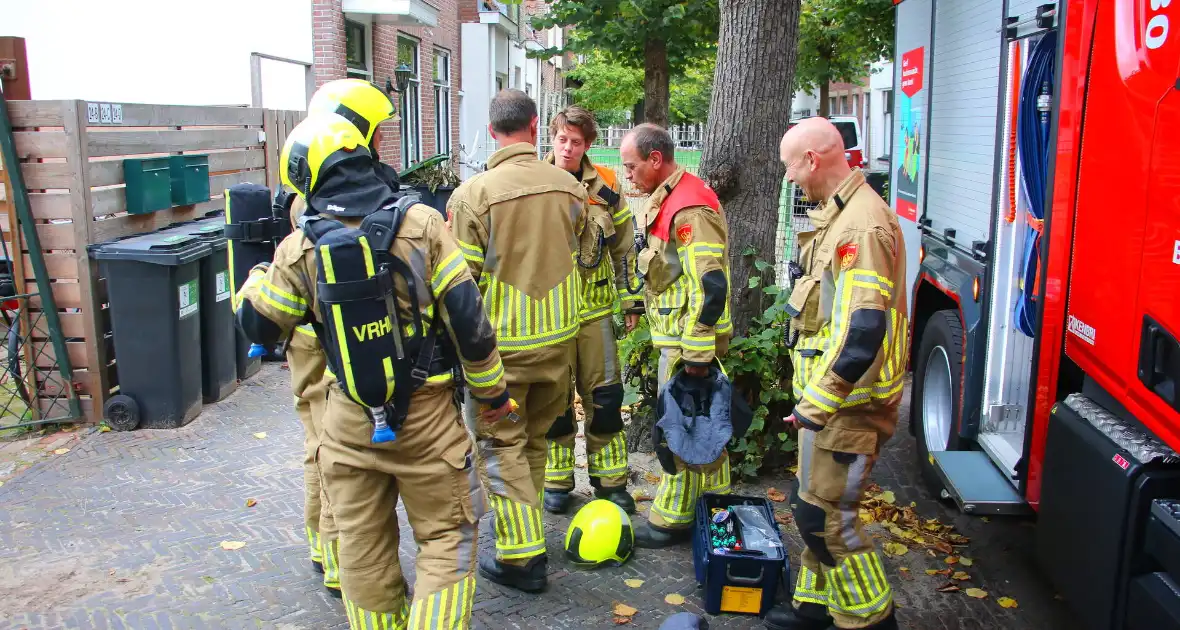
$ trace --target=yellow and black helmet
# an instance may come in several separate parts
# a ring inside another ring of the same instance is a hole
[[[292,188],[305,199],[315,191],[321,174],[342,160],[359,157],[370,157],[362,135],[349,121],[339,115],[328,113],[309,115],[290,132],[282,150],[280,158],[282,183]]]
[[[579,510],[572,520],[567,531],[564,547],[567,557],[575,564],[585,568],[590,568],[605,565],[621,565],[627,561],[631,555],[634,547],[634,533],[629,516],[622,508],[609,500],[597,499],[588,503]]]
[[[385,181],[378,176],[370,150],[365,146],[363,134],[349,121],[335,113],[318,113],[309,115],[290,132],[283,147],[280,159],[280,177],[283,184],[293,189],[315,212],[344,216],[366,216],[396,199],[394,192]]]
[[[379,123],[392,119],[397,120],[393,103],[388,95],[370,82],[359,79],[348,78],[330,81],[321,86],[313,95],[307,109],[309,115],[317,113],[334,113],[343,117],[353,124],[364,138],[364,146],[369,146]]]

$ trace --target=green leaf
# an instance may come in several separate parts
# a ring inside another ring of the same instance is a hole
[[[758,250],[752,245],[747,245],[742,249],[741,256],[752,256],[756,255]]]
[[[764,260],[759,259],[754,262],[754,266],[759,272],[763,272],[771,267],[770,263],[769,263]]]
[[[767,404],[771,401],[772,393],[768,390],[763,390],[760,395],[759,399],[763,404]]]
[[[774,295],[776,296],[782,292],[782,288],[776,285],[769,285],[763,288],[763,292],[769,295]],[[770,308],[775,308],[775,305]]]
[[[761,278],[757,276],[751,276],[748,281],[748,285],[751,289],[755,288],[759,286],[761,281]]]
[[[785,432],[781,432],[777,434],[777,436],[781,442],[789,439],[790,436]]]
[[[760,431],[764,428],[765,424],[764,417],[755,416],[755,417],[751,422],[749,429],[751,431]]]

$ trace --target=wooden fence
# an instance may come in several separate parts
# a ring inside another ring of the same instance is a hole
[[[98,264],[87,253],[88,245],[148,232],[224,210],[223,190],[237,183],[251,182],[275,188],[279,185],[279,154],[287,135],[305,113],[240,107],[207,107],[65,101],[9,101],[17,149],[43,253],[74,374],[74,386],[80,395],[87,421],[101,419],[103,402],[118,388],[105,285]],[[209,157],[210,201],[140,215],[127,215],[122,158],[206,153]],[[0,171],[0,227],[14,259],[14,275],[20,292],[36,290],[32,268],[18,231],[10,225],[11,187],[5,192],[6,173]],[[54,364],[53,349],[42,332],[37,364],[46,369]],[[40,309],[40,300],[33,300],[32,309]]]

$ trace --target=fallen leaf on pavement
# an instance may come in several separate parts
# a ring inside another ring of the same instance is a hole
[[[767,498],[775,502],[782,502],[786,500],[786,496],[780,491],[773,487],[767,489]]]
[[[952,579],[960,581],[969,580],[970,576],[968,573],[961,571],[956,572],[952,575]]]
[[[110,569],[108,573],[108,575],[113,576],[115,575],[116,571],[115,569]]]
[[[628,624],[632,621],[631,617],[619,617],[617,616],[613,618],[613,623],[616,625],[623,625]]]
[[[71,451],[70,450],[69,448],[59,448],[52,451],[56,455],[63,455]]]
[[[937,588],[937,591],[942,593],[957,592],[961,590],[959,586],[953,583],[949,583]]]
[[[1017,608],[1018,604],[1016,600],[1009,597],[1002,597],[997,599],[997,603],[1004,608]]]
[[[243,548],[247,543],[240,541],[222,541],[220,545],[223,550],[237,550]]]
[[[206,582],[207,584],[211,584],[215,582],[215,578],[214,577],[205,575],[207,576],[202,576],[202,580]]]
[[[99,426],[99,431],[102,432],[110,432],[111,428],[108,426],[104,424]]]
[[[893,504],[896,500],[895,495],[892,491],[885,491],[880,494],[877,498],[884,502],[889,504]]]
[[[905,572],[909,572],[911,570],[907,567],[899,567],[899,571]]]
[[[945,560],[945,564],[952,565],[958,563],[960,559],[958,557],[954,556],[948,556]]]
[[[126,583],[130,581],[130,579],[128,578],[117,578],[115,581],[118,583]]]
[[[884,543],[883,548],[886,554],[894,556],[900,556],[904,555],[908,552],[908,548],[906,546],[899,543]]]
[[[982,517],[982,522],[986,523],[990,523],[990,518],[985,516],[986,517]]]
[[[653,496],[643,493],[634,493],[633,498],[636,502],[647,501],[651,501],[655,498]]]
[[[289,364],[286,362],[285,362],[281,364],[280,368],[284,370],[289,370]]]
[[[650,472],[644,473],[644,479],[649,483],[657,483],[661,480],[661,476],[658,474]]]
[[[636,579],[627,579],[623,582],[629,587],[634,588],[638,588],[644,584],[644,580]]]
[[[614,602],[613,612],[616,616],[623,617],[630,617],[634,615],[639,611],[635,608],[620,602]]]
[[[258,504],[256,500],[252,498],[248,498],[245,503],[245,507],[249,508],[253,507]]]
[[[973,559],[966,557],[959,557],[959,561],[963,566],[967,566],[969,567],[973,565]]]
[[[677,594],[670,594],[665,597],[665,602],[671,605],[680,605],[684,604],[685,600],[684,596]]]
[[[949,555],[954,553],[954,549],[950,544],[940,541],[934,543],[935,549],[942,553]]]
[[[264,439],[268,436],[266,432],[257,432],[253,434],[255,438],[260,439]]]
[[[982,589],[974,588],[970,588],[965,591],[965,594],[973,598],[982,599],[987,597],[988,593]]]
[[[930,576],[936,575],[940,573],[940,571],[931,569],[926,569],[925,572],[928,575],[932,575]]]
[[[790,513],[786,511],[776,511],[775,516],[775,521],[780,524],[786,525],[792,523],[792,517]]]

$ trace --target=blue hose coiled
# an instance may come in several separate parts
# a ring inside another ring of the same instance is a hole
[[[1021,165],[1023,188],[1028,201],[1029,224],[1027,228],[1020,284],[1020,293],[1014,315],[1016,327],[1029,338],[1035,335],[1037,307],[1036,297],[1041,233],[1033,224],[1041,225],[1045,217],[1046,191],[1049,175],[1052,91],[1054,82],[1056,31],[1049,31],[1037,42],[1029,58],[1027,69],[1021,89],[1018,117],[1017,139]]]

